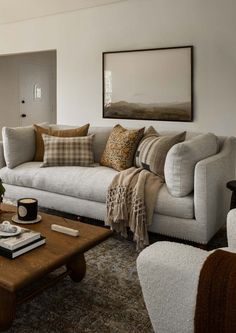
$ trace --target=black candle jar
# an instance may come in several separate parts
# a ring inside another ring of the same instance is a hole
[[[37,219],[38,207],[38,203],[37,199],[31,198],[22,198],[17,201],[17,209],[18,219],[24,221],[31,221]]]

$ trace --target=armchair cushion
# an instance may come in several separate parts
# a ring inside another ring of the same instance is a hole
[[[141,285],[145,303],[155,332],[168,333],[188,333],[193,332],[195,308],[200,270],[203,264],[210,253],[197,248],[171,242],[157,242],[143,250],[139,255],[137,262],[137,266],[138,274]]]

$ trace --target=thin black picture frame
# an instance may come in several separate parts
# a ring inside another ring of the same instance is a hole
[[[102,108],[103,118],[112,119],[123,119],[142,120],[163,121],[186,122],[193,122],[194,118],[194,54],[194,46],[192,45],[186,45],[182,46],[164,47],[158,48],[154,48],[140,49],[130,50],[110,51],[102,52]],[[170,50],[179,49],[183,49],[186,48],[190,49],[190,65],[190,79],[190,99],[191,97],[190,106],[191,107],[189,119],[155,119],[147,117],[148,118],[138,117],[117,117],[109,116],[105,114],[105,73],[106,67],[105,69],[106,61],[106,55],[124,53],[130,53],[152,51]]]

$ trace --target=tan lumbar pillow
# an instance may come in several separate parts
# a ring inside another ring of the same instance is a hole
[[[134,155],[138,145],[143,136],[144,132],[144,128],[138,129],[125,129],[120,125],[116,125],[113,129],[109,137],[104,151],[101,159],[100,164],[114,169],[120,171],[130,168],[133,164]]]
[[[76,137],[87,136],[88,131],[90,124],[87,124],[78,128],[68,129],[64,130],[60,130],[49,128],[44,128],[34,124],[34,126],[36,137],[36,147],[34,160],[37,161],[43,161],[44,153],[44,144],[43,140],[42,135],[43,134],[60,137]]]

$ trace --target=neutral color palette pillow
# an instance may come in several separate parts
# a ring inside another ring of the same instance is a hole
[[[35,137],[35,152],[34,161],[41,161],[43,160],[44,150],[44,145],[42,137],[43,134],[50,134],[51,129],[49,128],[44,128],[35,124],[34,123]]]
[[[194,187],[194,171],[196,163],[199,161],[217,153],[218,147],[218,138],[213,134],[209,133],[200,135],[199,135],[190,140],[180,143],[171,148],[171,149],[167,155],[165,166],[165,178],[167,187],[170,194],[176,197],[182,197],[187,195],[193,191]]]
[[[42,167],[57,166],[92,166],[94,163],[94,159],[92,147],[93,139],[93,135],[81,137],[60,137],[50,136],[43,133],[44,149],[44,158],[43,162]]]
[[[88,132],[89,127],[89,123],[85,125],[78,128],[68,129],[62,130],[50,128],[47,129],[39,126],[38,125],[34,125],[35,132],[36,138],[36,147],[34,159],[36,161],[43,161],[44,153],[44,143],[42,138],[42,134],[45,134],[53,136],[62,137],[75,137],[86,136]]]
[[[105,166],[110,167],[118,171],[121,171],[130,168],[133,164],[134,155],[138,145],[144,133],[144,128],[138,129],[125,129],[120,125],[116,125],[113,129],[109,137],[104,151],[101,159],[100,164]]]
[[[157,132],[152,128],[152,132],[147,130],[147,134],[140,143],[136,152],[135,157],[135,163],[137,167],[142,167],[160,176],[164,177],[164,167],[167,154],[171,147],[177,143],[181,142],[185,140],[186,132],[183,132],[174,136],[159,136]]]
[[[4,127],[2,131],[3,144],[4,152],[4,156],[6,163],[7,167],[13,168],[23,163],[28,162],[33,160],[35,152],[35,135],[33,126],[26,126],[24,127]],[[47,126],[46,123],[41,126]]]

